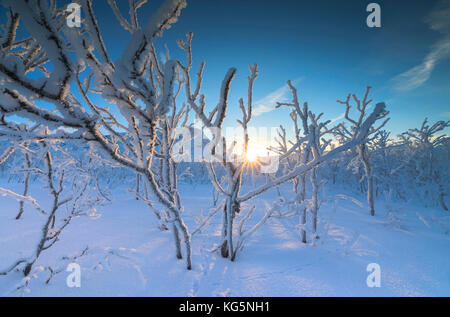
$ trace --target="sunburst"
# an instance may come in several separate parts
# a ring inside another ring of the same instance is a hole
[[[261,145],[253,143],[249,143],[247,149],[247,151],[245,155],[242,154],[242,151],[239,151],[239,147],[237,148],[236,149],[235,154],[239,157],[241,158],[242,163],[241,168],[242,168],[248,171],[250,170],[252,175],[256,168],[257,168],[261,166],[261,162],[260,158],[264,156],[264,152],[263,152],[265,147]]]

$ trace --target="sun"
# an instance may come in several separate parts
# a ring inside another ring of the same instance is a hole
[[[245,156],[242,152],[242,145],[240,145],[240,144],[233,149],[233,154],[240,158],[244,164],[244,165],[248,167],[250,166],[252,167],[260,165],[260,160],[268,154],[265,154],[266,146],[263,144],[249,142]]]
[[[247,151],[245,159],[249,162],[255,162],[257,161],[259,156],[260,156],[258,150],[254,148],[250,147],[249,147]]]

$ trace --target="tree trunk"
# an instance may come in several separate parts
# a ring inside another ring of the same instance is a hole
[[[370,215],[375,216],[374,201],[373,177],[372,175],[370,163],[368,155],[366,145],[362,145],[358,147],[360,158],[363,164],[365,173],[367,180],[367,200],[369,205]]]
[[[373,216],[375,215],[374,203],[373,186],[373,178],[371,175],[368,179],[368,188],[367,197],[369,204],[370,211],[370,215]],[[370,172],[370,169],[369,170]]]
[[[313,231],[313,235],[317,238],[318,238],[317,233],[317,221],[318,207],[319,209],[318,202],[318,189],[319,187],[317,183],[317,170],[318,169],[314,168],[311,173],[311,182],[313,191],[312,198],[312,203]]]
[[[23,196],[27,196],[28,194],[29,186],[29,182],[31,174],[29,171],[27,171],[25,176],[24,183],[24,187]],[[24,201],[20,201],[19,204],[19,212],[16,217],[15,219],[18,220],[20,219],[24,211]],[[28,153],[25,153],[26,165],[27,169],[30,169],[31,167],[31,161],[30,157]]]
[[[306,208],[303,208],[303,211],[301,216],[301,220],[300,222],[302,226],[301,231],[301,239],[302,243],[307,243],[306,232],[305,225],[306,227]]]
[[[136,200],[139,200],[140,188],[140,174],[136,174],[136,191],[137,195],[136,196]]]
[[[302,224],[301,233],[301,239],[302,243],[307,243],[306,232],[306,207],[304,207],[303,210],[300,220],[301,226]],[[301,183],[301,202],[304,202],[306,198],[306,173],[305,173],[300,177]]]
[[[178,230],[175,224],[176,223],[172,223],[172,231],[174,236],[174,240],[176,252],[176,255],[177,259],[182,259],[181,247],[181,243]]]
[[[231,258],[232,261],[233,259],[233,251],[234,253],[233,246],[233,239],[232,235],[233,225],[233,203],[231,197],[227,200],[226,208],[227,216],[227,237],[226,235],[228,253]]]
[[[223,210],[222,225],[222,239],[223,239],[221,247],[221,255],[223,258],[227,258],[229,254],[228,252],[227,237],[227,223],[228,225],[227,217],[227,209],[228,199],[227,201],[227,205],[226,203]]]

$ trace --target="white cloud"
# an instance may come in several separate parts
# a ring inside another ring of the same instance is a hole
[[[426,17],[425,21],[429,24],[431,29],[438,31],[445,34],[450,34],[450,0],[441,0],[435,9]]]
[[[260,115],[264,113],[270,112],[276,109],[275,107],[277,102],[287,102],[291,100],[290,91],[288,85],[283,85],[283,86],[274,91],[262,98],[253,103],[254,107],[253,111],[253,115],[256,116]],[[292,84],[294,85],[298,84],[303,78],[298,78],[294,80],[293,79]]]
[[[432,72],[438,63],[446,58],[450,57],[450,0],[441,0],[436,8],[427,16],[425,20],[429,25],[431,29],[441,33],[445,36],[432,46],[430,52],[426,55],[421,64],[417,65],[405,72],[393,78],[394,86],[395,89],[401,91],[406,91],[414,89],[420,86],[430,78]]]
[[[343,119],[345,116],[345,112],[342,113],[342,114],[330,120],[330,124],[332,124]]]

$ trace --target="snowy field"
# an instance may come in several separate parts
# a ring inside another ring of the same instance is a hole
[[[450,0],[409,3],[407,16],[402,5],[381,6],[372,2],[365,8],[360,1],[334,1],[314,7],[311,1],[277,1],[255,6],[256,2],[163,0],[53,1],[0,0],[0,296],[450,296],[450,132],[449,93],[444,60],[450,56]],[[411,42],[410,31],[419,36]]]
[[[104,207],[99,218],[81,217],[73,220],[53,247],[43,252],[33,270],[29,284],[24,288],[23,272],[13,272],[6,276],[0,276],[0,296],[261,296],[450,296],[450,213],[437,209],[420,207],[415,203],[397,204],[381,199],[376,200],[378,211],[375,217],[369,216],[367,210],[347,200],[338,200],[324,203],[319,212],[318,241],[314,244],[302,244],[296,231],[297,217],[286,219],[272,218],[253,235],[233,263],[212,251],[220,241],[221,214],[217,214],[203,230],[192,237],[193,259],[193,271],[186,271],[184,261],[175,259],[171,232],[158,230],[155,216],[142,201],[137,201],[125,186],[112,191],[112,201]],[[0,228],[0,267],[7,267],[18,258],[27,256],[34,250],[44,218],[29,206],[19,221],[14,220],[19,203],[7,197],[1,197]],[[207,214],[212,205],[210,185],[183,185],[180,189],[185,207],[184,216],[189,227],[195,228],[196,224],[192,215]],[[72,261],[81,265],[81,288],[68,288],[66,267]],[[367,273],[366,268],[369,263],[378,263],[381,269],[381,287],[369,288],[366,284]],[[260,197],[255,212],[257,218],[265,212],[264,201],[271,202],[278,197],[273,189]],[[51,271],[39,269],[50,265],[56,273],[46,285]],[[63,257],[77,257],[84,251],[83,255],[73,261]],[[280,189],[287,192],[291,187],[286,185]]]

